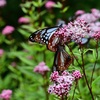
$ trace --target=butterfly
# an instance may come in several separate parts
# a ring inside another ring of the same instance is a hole
[[[59,30],[59,28],[62,26],[54,26],[56,27],[52,27],[41,29],[36,31],[30,35],[29,40],[32,42],[36,42],[42,44],[46,44],[47,48],[52,51],[55,52],[57,51],[57,47],[60,42],[60,36],[55,36],[54,33]]]
[[[32,42],[36,42],[41,44],[45,44],[49,50],[53,51],[54,52],[55,52],[54,62],[53,67],[53,71],[59,71],[59,72],[63,71],[68,68],[72,61],[72,57],[66,52],[64,47],[66,46],[62,45],[61,41],[62,41],[60,36],[58,35],[59,36],[55,36],[55,32],[58,31],[59,31],[59,29],[63,26],[61,25],[59,26],[51,27],[38,30],[33,33],[29,36],[29,40]]]
[[[68,68],[72,62],[73,60],[73,59],[65,50],[65,49],[64,45],[59,45],[57,50],[55,54],[53,66],[53,71],[57,71],[61,72],[67,69],[68,69]]]

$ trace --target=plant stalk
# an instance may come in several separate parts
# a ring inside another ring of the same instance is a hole
[[[74,96],[77,85],[78,82],[76,81],[75,87],[73,93],[72,100],[74,100]]]
[[[85,72],[84,63],[83,52],[83,48],[81,46],[81,51],[82,63],[82,69],[85,80],[89,90],[92,98],[92,100],[94,100],[94,98],[91,87],[90,86]]]
[[[93,77],[95,71],[96,63],[97,65],[98,53],[98,41],[97,39],[96,50],[96,60],[93,67],[91,78],[90,85],[92,85]],[[91,87],[92,89],[92,86]]]

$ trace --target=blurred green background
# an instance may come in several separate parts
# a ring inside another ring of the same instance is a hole
[[[62,19],[63,20],[67,23],[70,16],[71,18],[77,10],[83,10],[89,13],[92,8],[100,9],[100,0],[53,0],[56,4],[55,8],[49,9],[48,10],[45,6],[45,2],[46,4],[47,0],[6,0],[6,2],[5,6],[1,7],[0,8],[0,49],[4,50],[4,52],[0,58],[0,94],[3,89],[11,89],[13,92],[11,99],[12,100],[60,100],[55,96],[47,94],[49,95],[48,99],[47,99],[44,87],[45,87],[45,83],[49,81],[50,71],[47,75],[47,78],[43,78],[42,76],[38,74],[33,72],[34,67],[40,62],[45,61],[46,63],[49,67],[51,70],[52,66],[54,57],[54,52],[48,51],[45,45],[44,46],[39,44],[33,44],[29,43],[28,38],[30,34],[39,29],[46,27],[55,26],[58,19]],[[88,90],[85,84],[84,78],[79,81],[79,85],[76,91],[75,98],[74,100],[92,100]],[[100,100],[100,89],[99,91],[100,85],[100,81],[99,83],[100,75],[100,59],[98,59],[98,62],[96,68],[96,72],[94,75],[94,79],[97,79],[93,82],[98,84],[93,84],[94,88],[93,89],[94,94],[96,98],[95,100]],[[91,72],[93,65],[95,61],[95,58],[92,58],[92,54],[89,54],[88,57],[93,59],[86,59],[86,73],[87,71],[88,80],[90,80]],[[7,35],[2,34],[2,30],[8,25],[13,26],[15,29],[11,34]],[[18,20],[21,16],[29,18],[29,23],[19,23]],[[88,47],[93,49],[95,54],[95,41],[92,41],[91,45]],[[77,53],[79,52],[77,46],[72,50]],[[73,69],[78,69],[80,70],[79,66],[76,63],[76,67]],[[68,48],[66,46],[66,50],[70,53]],[[72,96],[73,91],[73,87],[72,90],[70,94]],[[100,54],[100,49],[99,52]],[[46,88],[48,87],[47,85]]]

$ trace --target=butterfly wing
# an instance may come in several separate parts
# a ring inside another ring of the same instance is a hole
[[[47,44],[49,39],[53,34],[54,32],[55,34],[55,31],[60,27],[56,26],[54,27],[46,28],[38,30],[33,33],[29,36],[29,40],[32,42],[37,42],[43,44]]]
[[[60,44],[61,38],[60,40],[60,36],[56,36],[54,33],[50,39],[49,39],[47,47],[48,49],[54,52],[56,52],[59,44]]]
[[[59,71],[63,71],[67,69],[72,62],[72,57],[65,51],[64,46],[60,46],[62,45],[58,46],[58,51],[57,49],[54,60],[53,72],[55,70]]]
[[[30,35],[29,40],[32,42],[36,42],[42,44],[46,44],[48,49],[55,52],[57,50],[57,46],[59,42],[60,38],[59,40],[59,35],[58,37],[53,34],[62,26],[56,26],[54,27],[46,28],[39,30],[35,32]]]

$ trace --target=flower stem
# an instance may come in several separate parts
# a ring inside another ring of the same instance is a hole
[[[79,66],[81,66],[77,58],[74,54],[70,46],[68,45],[67,45],[69,49],[72,54],[73,58],[75,59]],[[82,69],[82,68],[81,67],[81,69]]]
[[[62,94],[61,99],[62,100],[64,100],[64,96]]]
[[[92,98],[92,100],[94,100],[94,97],[90,86],[85,72],[84,63],[83,53],[83,49],[81,45],[81,55],[82,61],[82,65],[81,69],[82,69],[85,80],[89,90]],[[72,54],[79,66],[81,66],[81,65],[78,60],[75,56],[71,48],[67,45],[69,48]]]
[[[81,52],[82,64],[82,69],[85,80],[89,90],[92,98],[92,100],[94,100],[94,97],[90,86],[85,72],[84,63],[83,53],[83,49],[81,45]]]
[[[96,63],[97,65],[98,53],[98,41],[97,39],[96,50],[96,60],[93,67],[91,78],[90,85],[92,85],[93,77],[95,71]],[[91,88],[92,88],[92,87],[91,86]]]
[[[44,82],[44,88],[46,99],[47,100],[49,100],[49,96],[47,90],[47,88],[49,84],[47,80],[48,78],[47,74],[46,72],[44,76],[43,74]],[[43,61],[46,62],[46,56],[45,51],[44,49],[43,56]]]
[[[44,81],[44,88],[46,99],[47,100],[49,100],[49,96],[47,90],[48,85],[48,81]],[[47,72],[45,76],[43,76],[44,80],[47,80]]]
[[[75,86],[73,93],[72,100],[74,100],[74,96],[77,85],[77,80]]]

